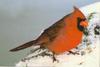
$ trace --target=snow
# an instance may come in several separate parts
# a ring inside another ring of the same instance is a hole
[[[90,32],[89,36],[86,37],[85,35],[83,38],[83,40],[86,39],[88,40],[88,42],[84,42],[80,43],[80,44],[79,48],[81,49],[78,49],[80,54],[78,55],[69,54],[66,52],[60,55],[56,56],[56,58],[60,61],[58,62],[52,62],[52,61],[51,57],[47,56],[41,57],[43,56],[37,56],[39,57],[27,59],[23,61],[21,59],[16,65],[16,67],[67,67],[65,66],[72,67],[99,67],[100,57],[100,53],[99,55],[100,51],[100,35],[95,35],[94,32],[94,28],[97,24],[98,25],[100,26],[100,2],[96,2],[98,3],[91,4],[84,7],[80,8],[83,13],[87,16],[91,13],[95,12],[97,14],[94,14],[91,20],[90,19],[88,30],[89,28],[89,34]],[[33,54],[29,54],[29,55],[25,57],[27,58],[31,57],[37,54],[35,53],[31,53]],[[73,51],[76,51],[76,49],[73,49]],[[86,44],[88,43],[89,45]],[[100,30],[99,31],[100,33]]]

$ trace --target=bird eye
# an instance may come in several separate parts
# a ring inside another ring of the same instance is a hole
[[[79,17],[77,18],[78,22],[85,21],[87,19],[85,18],[81,18]]]
[[[85,18],[83,19],[81,20],[84,21],[87,19]]]

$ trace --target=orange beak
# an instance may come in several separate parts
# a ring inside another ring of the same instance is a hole
[[[88,22],[87,21],[83,21],[79,24],[85,28],[88,26]]]

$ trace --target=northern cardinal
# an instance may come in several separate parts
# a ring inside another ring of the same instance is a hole
[[[71,49],[76,48],[81,41],[82,39],[84,29],[88,26],[88,22],[85,17],[84,15],[78,8],[74,7],[74,11],[71,13],[65,16],[61,19],[48,28],[44,30],[44,32],[36,39],[28,42],[20,46],[10,50],[10,51],[15,52],[13,51],[18,51],[29,47],[32,46],[41,45],[39,46],[44,47],[48,49],[52,52],[53,52],[58,55],[59,54],[60,54],[66,51],[70,51]]]

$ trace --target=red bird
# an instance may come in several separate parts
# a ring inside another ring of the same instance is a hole
[[[57,55],[62,53],[66,51],[70,51],[72,49],[77,47],[80,42],[81,42],[84,30],[88,25],[88,23],[84,15],[78,8],[74,7],[74,11],[71,13],[65,16],[54,24],[48,28],[44,30],[44,32],[36,39],[28,42],[20,46],[10,50],[10,51],[15,52],[13,51],[18,51],[26,48],[32,46],[40,45],[40,47],[43,47],[48,49],[55,54],[57,54]]]

